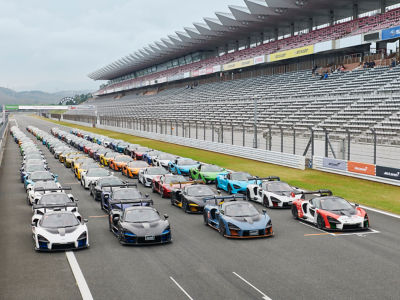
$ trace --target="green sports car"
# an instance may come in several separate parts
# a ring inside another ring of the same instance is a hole
[[[227,174],[228,172],[226,169],[215,165],[203,164],[202,164],[198,167],[194,167],[190,169],[190,177],[195,180],[199,180],[199,179],[203,180],[206,184],[215,182],[217,176],[221,174]]]

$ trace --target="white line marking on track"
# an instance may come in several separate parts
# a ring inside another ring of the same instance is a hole
[[[69,263],[76,281],[81,294],[83,300],[93,300],[93,298],[85,279],[73,252],[69,251],[66,252],[67,259]]]
[[[180,290],[189,298],[187,299],[193,300],[193,299],[183,288],[172,276],[168,277],[176,284],[174,285],[177,285]]]
[[[299,223],[311,228],[312,228],[321,232],[326,233],[333,236],[337,236],[333,233],[331,233],[318,228],[305,222],[300,220],[300,222]]]
[[[233,274],[250,286],[255,290],[262,295],[263,298],[261,299],[266,300],[272,300],[271,298],[267,296],[267,295],[252,284],[241,276],[235,272],[232,272]]]
[[[395,214],[387,212],[377,209],[366,206],[360,205],[361,208],[372,211],[378,213],[389,216],[395,218],[400,219],[400,215]]]

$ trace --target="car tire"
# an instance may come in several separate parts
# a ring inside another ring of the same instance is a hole
[[[292,215],[295,220],[298,220],[299,219],[298,214],[298,210],[296,205],[292,204],[292,208],[291,209]]]
[[[226,231],[225,226],[223,224],[221,220],[220,221],[220,225],[219,232],[221,236],[225,237]]]
[[[187,201],[183,200],[182,201],[182,208],[185,213],[186,213],[190,212],[188,210],[188,205]]]
[[[322,229],[324,229],[325,225],[324,227],[324,221],[321,215],[319,213],[317,216],[317,228]]]
[[[89,187],[90,192],[90,196],[93,196],[92,188],[92,184],[90,184]]]
[[[203,214],[203,224],[206,226],[208,226],[208,215],[206,211],[204,211]]]
[[[230,185],[228,183],[228,186],[227,191],[230,196],[232,193],[232,189]]]
[[[263,198],[263,206],[269,208],[270,207],[268,198],[265,196]]]
[[[217,178],[215,181],[215,186],[218,191],[219,188],[219,184]]]
[[[161,186],[160,191],[161,198],[165,198],[164,191],[164,190]]]
[[[247,188],[246,195],[246,200],[249,201],[251,200],[250,197],[251,199],[250,194],[250,192]]]

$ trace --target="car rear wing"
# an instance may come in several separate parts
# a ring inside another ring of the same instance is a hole
[[[267,181],[280,181],[280,177],[276,176],[270,176],[268,177],[253,177],[248,179],[248,180],[252,180]]]
[[[331,190],[327,189],[319,189],[321,190],[311,191],[304,191],[294,192],[295,195],[302,195],[303,198],[305,195],[309,195],[326,196],[332,196],[333,194]]]
[[[119,201],[110,201],[109,203],[111,208],[124,209],[123,206],[123,205],[127,205],[132,204],[132,206],[152,206],[153,204],[154,203],[152,199],[146,198],[142,198],[144,199],[127,200]],[[117,205],[120,205],[120,207],[115,206]]]
[[[116,185],[108,184],[102,185],[102,189],[104,187],[109,187],[112,192],[113,187],[114,188],[124,188],[133,187],[137,187],[137,183],[127,183],[120,185]]]
[[[55,191],[66,191],[71,190],[71,187],[67,187],[53,188],[49,188],[37,187],[39,188],[34,188],[34,192],[38,192]]]
[[[214,199],[215,205],[219,205],[221,203],[226,201],[226,202],[230,201],[245,200],[246,198],[246,196],[241,194],[232,194],[234,195],[224,196],[219,196],[207,197],[203,198],[203,200],[205,203]]]
[[[182,188],[182,184],[204,184],[204,181],[202,180],[194,180],[192,181],[176,182],[172,182],[171,181],[170,186],[176,185],[174,184],[179,184],[180,186],[180,188]]]
[[[46,210],[57,211],[57,210],[61,210],[63,209],[67,211],[69,207],[70,208],[75,208],[77,207],[77,203],[75,202],[67,202],[69,203],[61,204],[46,204],[48,205],[42,204],[34,204],[33,207],[34,212],[36,210],[43,209],[44,211],[45,214],[46,212]]]

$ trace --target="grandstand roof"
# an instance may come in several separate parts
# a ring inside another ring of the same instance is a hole
[[[334,20],[338,20],[353,16],[356,10],[360,14],[379,9],[383,6],[388,6],[400,2],[399,0],[277,0],[244,0],[245,6],[228,6],[230,12],[215,12],[216,18],[205,17],[203,22],[195,22],[192,27],[184,27],[182,31],[178,31],[136,51],[87,75],[94,80],[108,80],[170,60],[195,51],[214,50],[219,46],[258,35],[262,33],[266,36],[273,37],[277,34],[282,35],[289,34],[292,27],[297,31],[309,28],[312,21],[312,26],[317,26],[329,23]]]

